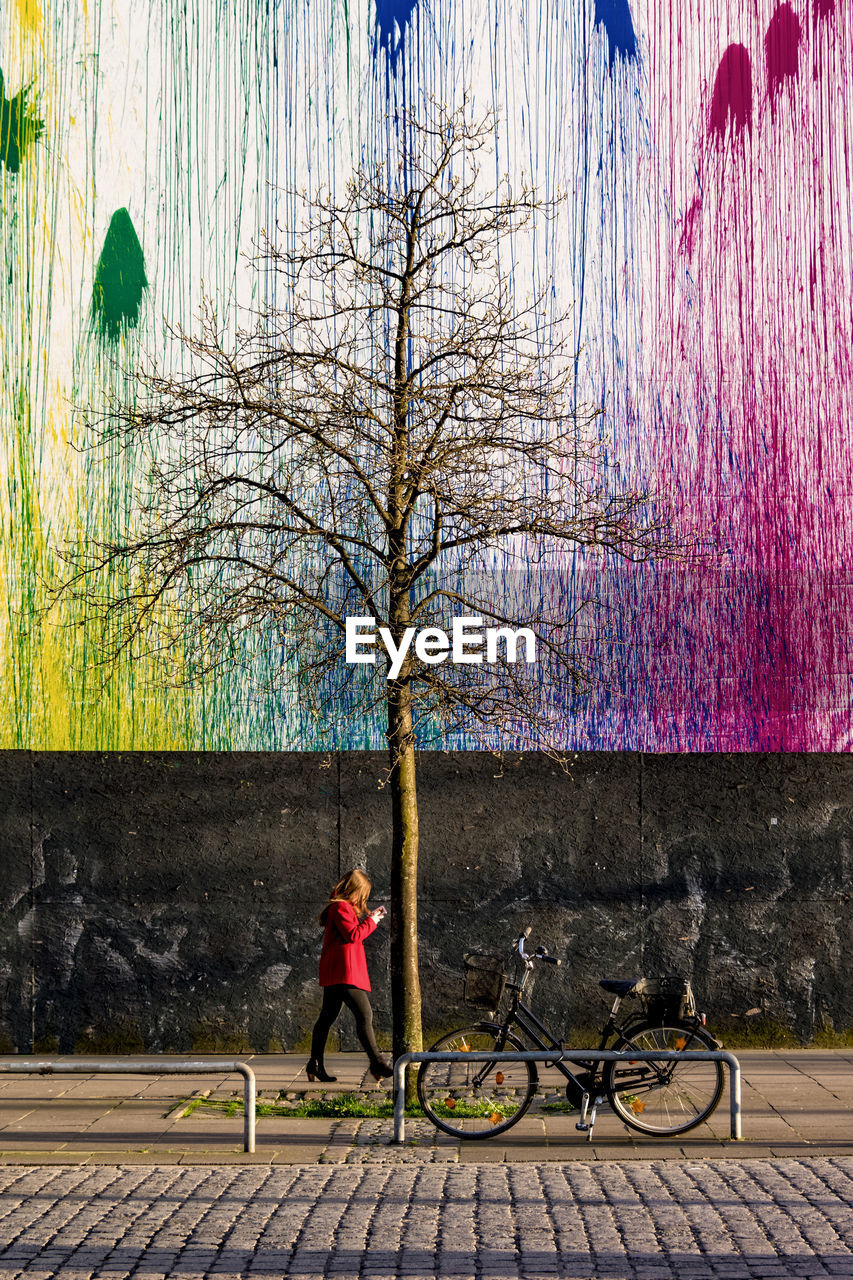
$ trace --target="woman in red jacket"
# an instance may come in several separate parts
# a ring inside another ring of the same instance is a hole
[[[382,1060],[373,1034],[372,1011],[368,995],[370,989],[363,939],[371,934],[387,913],[383,905],[368,914],[366,908],[372,884],[362,871],[355,868],[333,887],[329,901],[320,916],[320,921],[325,927],[319,970],[319,983],[324,989],[322,1008],[312,1034],[311,1058],[306,1068],[307,1079],[333,1082],[336,1078],[325,1071],[324,1054],[328,1033],[345,1003],[355,1016],[357,1035],[370,1060],[370,1071],[376,1080],[392,1075],[392,1067]]]

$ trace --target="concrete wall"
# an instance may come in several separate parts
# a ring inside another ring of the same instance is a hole
[[[564,968],[542,974],[534,1004],[575,1037],[601,1019],[597,978],[677,970],[690,974],[714,1025],[759,1037],[828,1038],[853,1026],[853,867],[853,757],[823,755],[580,755],[566,774],[544,756],[425,753],[421,760],[421,950],[426,1024],[436,1030],[471,1016],[461,1002],[462,956],[467,949],[503,950],[524,924],[564,960]],[[0,1051],[101,1051],[292,1048],[303,1042],[319,1006],[316,972],[320,932],[315,918],[339,872],[357,863],[368,868],[379,901],[389,890],[389,795],[380,788],[383,758],[365,753],[328,758],[299,754],[110,754],[0,753]],[[389,1028],[387,932],[382,928],[368,944],[378,1026]],[[343,1044],[356,1047],[344,1014]]]

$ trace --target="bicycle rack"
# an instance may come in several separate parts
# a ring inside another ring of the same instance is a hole
[[[244,1152],[255,1153],[255,1109],[256,1085],[254,1072],[247,1064],[232,1060],[187,1059],[179,1062],[167,1061],[154,1057],[133,1059],[65,1058],[41,1058],[12,1057],[0,1059],[0,1073],[17,1074],[139,1074],[161,1075],[178,1074],[241,1074],[244,1081]]]
[[[739,1061],[732,1053],[722,1050],[683,1051],[675,1050],[641,1051],[621,1050],[502,1051],[498,1054],[494,1050],[462,1052],[424,1052],[403,1054],[394,1063],[394,1142],[403,1143],[405,1131],[405,1074],[409,1066],[426,1062],[451,1062],[492,1061],[497,1055],[502,1061],[554,1063],[560,1061],[583,1063],[591,1061],[658,1061],[662,1060],[697,1061],[720,1061],[729,1068],[730,1084],[730,1138],[735,1141],[742,1141],[741,1110],[741,1070]]]

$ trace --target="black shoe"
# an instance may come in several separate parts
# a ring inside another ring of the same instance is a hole
[[[306,1074],[309,1082],[314,1082],[315,1079],[324,1083],[331,1083],[336,1081],[337,1077],[327,1074],[323,1065],[318,1063],[312,1058],[306,1066]]]
[[[377,1081],[393,1076],[393,1067],[390,1065],[380,1060],[376,1060],[378,1061],[370,1066],[370,1075]]]

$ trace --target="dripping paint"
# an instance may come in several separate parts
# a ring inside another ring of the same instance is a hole
[[[131,328],[136,328],[144,292],[149,287],[145,274],[143,252],[127,208],[121,208],[113,214],[101,254],[95,270],[92,302],[93,320],[102,337],[115,342]]]
[[[612,67],[617,57],[628,61],[637,59],[637,43],[630,10],[627,0],[595,0],[594,25],[603,27],[607,37],[609,65]]]
[[[750,54],[742,44],[736,43],[729,46],[722,56],[715,76],[709,116],[709,132],[722,140],[729,126],[734,136],[751,127],[752,113],[752,78]]]
[[[42,134],[44,126],[42,121],[36,118],[27,104],[27,88],[22,88],[8,99],[5,94],[5,82],[2,71],[0,71],[0,162],[10,173],[19,173],[22,159]]]
[[[387,60],[391,74],[396,73],[404,47],[408,30],[417,6],[417,0],[375,0],[375,54],[382,52]]]
[[[848,750],[851,746],[851,448],[847,421],[853,380],[853,218],[847,159],[853,147],[853,11],[840,0],[760,0],[748,8],[729,0],[698,8],[684,0],[594,0],[508,5],[495,0],[330,0],[220,3],[216,0],[58,0],[50,6],[20,1],[0,7],[0,188],[2,198],[0,429],[5,597],[0,630],[5,691],[0,728],[3,747],[261,749],[382,746],[382,724],[371,718],[318,730],[301,712],[297,693],[261,672],[216,684],[163,680],[155,655],[119,669],[105,688],[96,669],[97,636],[71,608],[46,611],[44,593],[63,543],[108,536],[126,526],[145,476],[146,456],[100,457],[81,445],[74,407],[136,395],[132,371],[140,358],[171,359],[175,332],[190,328],[205,295],[241,302],[253,295],[244,260],[265,228],[291,226],[294,206],[284,189],[342,186],[357,158],[393,159],[388,115],[435,98],[452,105],[468,89],[475,105],[498,114],[496,170],[531,177],[545,198],[562,198],[557,216],[537,227],[534,257],[512,266],[549,287],[572,318],[578,400],[601,408],[600,431],[617,474],[672,497],[682,518],[713,543],[713,555],[691,565],[636,566],[567,555],[552,571],[549,588],[568,610],[591,596],[607,620],[608,641],[589,656],[596,678],[586,693],[554,689],[569,749],[716,750]],[[521,729],[510,746],[534,746]],[[454,746],[495,745],[467,738]]]

